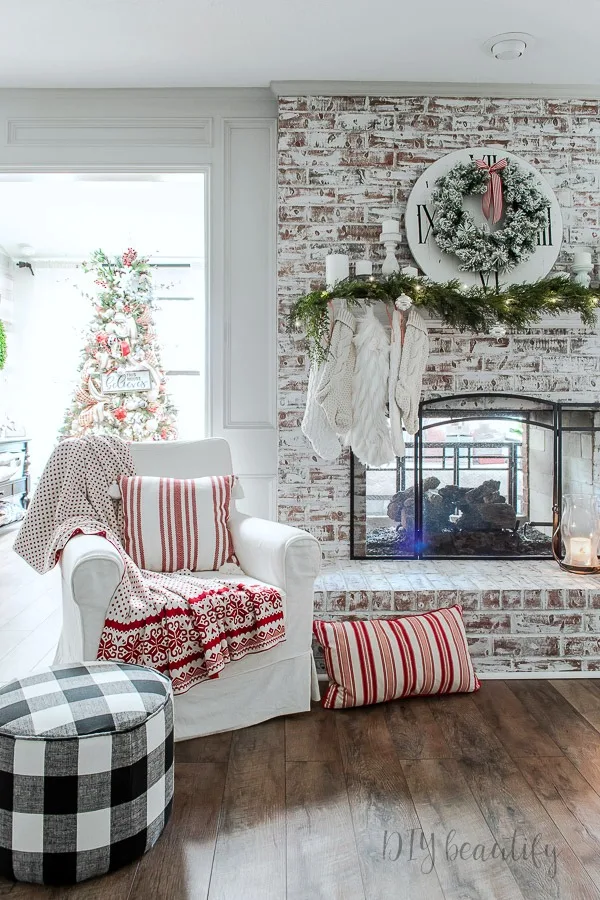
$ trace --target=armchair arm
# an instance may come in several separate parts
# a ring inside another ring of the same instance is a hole
[[[122,579],[124,571],[123,561],[114,546],[106,539],[96,535],[77,535],[68,542],[61,555],[63,606],[63,640],[71,646],[80,646],[84,659],[95,659],[106,613],[113,594]]]
[[[284,590],[287,594],[294,593],[295,582],[306,579],[312,583],[319,573],[321,558],[321,553],[318,541],[306,531],[286,525],[237,513],[228,521],[236,555],[244,572],[252,577]]]
[[[77,535],[68,542],[61,555],[61,565],[63,582],[68,586],[75,601],[80,606],[102,607],[104,611],[108,608],[111,598],[123,575],[124,569],[123,561],[115,547],[105,538],[95,535]]]

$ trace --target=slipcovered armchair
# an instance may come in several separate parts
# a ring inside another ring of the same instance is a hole
[[[319,699],[312,651],[313,587],[320,566],[320,548],[314,537],[299,529],[246,515],[235,511],[229,522],[235,552],[245,576],[234,576],[241,582],[262,582],[281,591],[284,605],[286,639],[275,647],[228,664],[216,679],[206,681],[175,697],[175,737],[181,740],[251,725],[273,717],[309,710],[311,698]],[[61,555],[63,611],[63,626],[56,662],[95,660],[107,610],[113,593],[123,576],[123,563],[115,548],[100,536],[77,535],[69,541]],[[131,450],[137,474],[181,478],[231,474],[233,470],[229,446],[223,438],[192,442],[133,443]],[[205,572],[198,576],[215,577],[215,572]]]

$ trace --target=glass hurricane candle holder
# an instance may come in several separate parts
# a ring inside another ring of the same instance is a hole
[[[554,544],[554,556],[563,569],[579,574],[592,574],[600,572],[600,562],[597,555],[600,536],[600,512],[597,498],[591,494],[567,494],[563,496],[560,526],[560,536],[557,528]],[[560,555],[560,537],[565,549],[564,559]]]

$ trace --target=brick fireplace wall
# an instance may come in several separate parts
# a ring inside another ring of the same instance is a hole
[[[279,518],[307,529],[321,541],[326,559],[349,557],[349,469],[347,453],[331,464],[317,457],[299,429],[306,397],[307,357],[300,337],[286,333],[286,314],[292,301],[323,280],[325,254],[344,251],[354,257],[381,260],[380,223],[386,218],[403,216],[407,198],[417,178],[429,164],[450,151],[470,146],[497,145],[524,157],[546,177],[558,196],[564,221],[563,248],[556,268],[563,269],[575,244],[596,247],[600,233],[600,121],[598,101],[353,96],[349,97],[281,97],[279,106],[278,196],[279,200],[278,287],[280,322],[279,345]],[[431,329],[431,355],[424,385],[425,396],[471,391],[523,392],[542,397],[592,401],[600,398],[600,340],[596,333],[557,322],[551,327],[541,327],[495,339],[479,335],[454,333],[445,328]],[[412,262],[406,241],[398,249],[403,265]]]

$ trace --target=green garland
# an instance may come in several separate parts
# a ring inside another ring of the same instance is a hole
[[[453,329],[486,334],[497,324],[512,330],[521,330],[537,322],[542,315],[557,315],[561,313],[579,313],[585,325],[591,325],[595,323],[600,296],[597,290],[585,287],[559,276],[545,278],[531,284],[513,284],[497,291],[478,286],[465,287],[457,280],[439,283],[423,278],[411,277],[401,273],[377,279],[368,276],[340,282],[332,289],[322,287],[303,296],[294,302],[289,314],[288,325],[290,330],[302,330],[306,337],[311,358],[317,362],[326,358],[329,333],[328,303],[335,298],[344,298],[351,307],[381,301],[391,306],[402,293],[412,298],[415,307],[427,311]]]
[[[508,271],[523,262],[536,250],[539,232],[546,227],[549,202],[536,185],[534,177],[511,162],[498,172],[503,187],[503,208],[502,227],[491,233],[487,225],[478,226],[471,213],[462,208],[464,195],[485,194],[490,178],[489,172],[473,163],[458,164],[436,182],[436,188],[432,196],[435,206],[433,233],[435,241],[442,251],[456,256],[459,261],[458,270],[483,273]]]
[[[0,371],[4,368],[6,361],[7,350],[6,349],[6,335],[3,323],[0,319]]]

